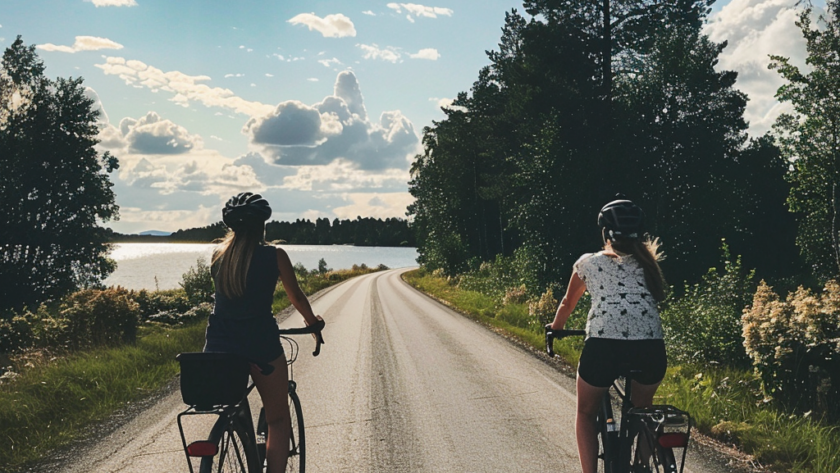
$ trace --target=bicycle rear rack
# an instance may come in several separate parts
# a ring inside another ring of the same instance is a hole
[[[646,408],[632,408],[628,410],[627,416],[641,418],[656,436],[656,440],[661,447],[673,449],[678,448],[682,449],[679,472],[683,473],[691,429],[691,417],[689,413],[670,405],[654,405]]]

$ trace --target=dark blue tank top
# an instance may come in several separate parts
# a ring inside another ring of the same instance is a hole
[[[273,319],[272,305],[274,292],[280,274],[277,264],[277,250],[274,246],[260,245],[255,248],[247,275],[245,293],[242,298],[230,299],[217,289],[215,293],[215,305],[213,313],[216,317],[224,319],[243,319],[267,317]],[[214,274],[214,281],[219,288],[218,278]]]

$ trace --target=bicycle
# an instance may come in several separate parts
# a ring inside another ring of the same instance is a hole
[[[181,364],[181,392],[183,401],[190,406],[176,417],[189,469],[193,471],[192,458],[200,458],[199,473],[262,473],[265,461],[265,443],[267,432],[264,409],[260,411],[256,431],[254,427],[248,396],[256,386],[253,382],[248,383],[251,361],[238,355],[229,353],[200,352],[196,353],[180,353],[176,358]],[[286,472],[305,473],[306,446],[302,410],[293,375],[292,365],[296,361],[299,350],[298,343],[286,335],[314,334],[316,344],[313,356],[318,356],[323,339],[321,333],[325,322],[320,322],[304,328],[278,329],[278,335],[283,340],[289,366],[289,407],[292,423],[289,453]],[[187,443],[182,421],[183,417],[195,415],[214,415],[218,416],[206,439]],[[269,373],[273,369],[268,365],[257,363],[264,373]]]
[[[645,408],[635,408],[630,400],[633,375],[640,372],[628,369],[623,375],[624,383],[616,380],[605,394],[597,417],[599,445],[599,471],[606,473],[634,473],[641,472],[682,473],[684,468],[691,427],[691,418],[689,414],[670,405],[655,405]],[[554,330],[546,325],[546,349],[550,357],[554,357],[553,340],[572,336],[585,336],[585,330]],[[681,457],[678,463],[675,449],[681,450]]]

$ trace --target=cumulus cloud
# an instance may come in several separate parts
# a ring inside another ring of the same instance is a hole
[[[168,100],[185,107],[194,101],[209,107],[220,107],[251,116],[267,113],[273,108],[269,105],[245,100],[235,95],[231,90],[217,87],[212,88],[203,83],[211,79],[207,76],[190,76],[178,71],[172,71],[166,72],[137,60],[127,60],[121,57],[107,57],[104,64],[95,65],[107,75],[115,75],[124,80],[126,84],[136,87],[145,87],[155,92],[164,91],[174,95]]]
[[[439,16],[453,16],[454,11],[448,8],[437,7],[433,7],[410,3],[389,3],[385,6],[401,14],[405,9],[408,13],[407,19],[413,22],[411,15],[428,18],[436,18]]]
[[[109,123],[109,118],[103,107],[101,100],[99,96],[94,89],[89,87],[85,87],[84,93],[86,97],[94,101],[91,108],[99,113],[97,118],[97,122],[101,127]]]
[[[389,111],[382,113],[377,124],[368,120],[363,98],[356,76],[348,70],[338,74],[332,95],[326,97],[319,103],[309,106],[296,101],[282,102],[270,113],[249,120],[243,128],[251,143],[277,164],[288,165],[325,165],[341,158],[362,170],[379,170],[393,168],[406,169],[408,155],[417,152],[418,139],[411,122],[398,111]]]
[[[285,167],[295,171],[282,179],[282,188],[293,190],[321,192],[376,191],[382,192],[393,191],[404,191],[410,177],[407,169],[386,169],[373,172],[367,170],[359,169],[353,162],[340,158],[325,165],[292,167]]]
[[[100,7],[115,6],[119,7],[124,6],[132,7],[133,6],[137,6],[136,0],[85,0],[92,3],[93,3],[96,8]]]
[[[50,51],[70,53],[75,53],[81,51],[92,51],[106,49],[114,49],[118,50],[123,48],[123,45],[106,38],[87,36],[75,36],[75,42],[72,46],[56,45],[49,43],[37,46],[37,48],[46,51]]]
[[[139,119],[125,118],[120,121],[119,128],[122,135],[126,142],[129,152],[136,154],[151,155],[160,155],[183,154],[195,149],[202,147],[202,139],[196,135],[192,135],[183,127],[174,123],[167,119],[162,119],[156,112],[149,112]]]
[[[312,13],[304,13],[296,15],[287,22],[296,25],[306,25],[310,31],[314,30],[319,32],[325,37],[333,37],[337,38],[346,37],[356,37],[356,31],[353,23],[349,18],[342,14],[332,14],[321,18]]]
[[[362,14],[370,16],[376,16],[376,15],[373,11],[369,10],[365,10],[367,11],[363,11]]]
[[[256,118],[250,119],[243,128],[243,132],[251,137],[252,142],[259,145],[278,146],[295,146],[314,147],[326,141],[329,136],[340,133],[342,126],[333,115],[326,113],[322,114],[318,109],[293,100],[280,103],[272,113]]]
[[[437,49],[431,48],[424,48],[419,51],[415,54],[410,54],[410,58],[419,59],[436,60],[440,58],[440,55]]]
[[[364,51],[363,57],[366,59],[379,59],[396,63],[401,57],[400,53],[393,47],[387,47],[383,49],[379,48],[376,44],[369,45],[363,44],[356,45]]]
[[[336,58],[333,58],[329,59],[324,59],[318,60],[318,62],[326,67],[330,67],[333,65],[342,65],[341,61]]]
[[[332,212],[342,219],[353,219],[359,216],[365,216],[382,219],[395,217],[404,218],[407,206],[413,202],[414,198],[407,192],[394,192],[392,193],[349,193],[342,195],[346,200],[352,203],[348,205],[334,208]]]
[[[744,116],[750,124],[750,133],[756,136],[768,131],[781,111],[785,108],[778,103],[774,95],[783,82],[778,73],[767,69],[770,60],[769,55],[778,55],[791,58],[792,62],[802,67],[806,55],[805,44],[799,29],[795,24],[798,14],[794,2],[783,0],[733,0],[710,18],[705,30],[711,40],[718,42],[729,41],[728,45],[721,55],[718,69],[735,71],[739,73],[736,86],[750,97]]]

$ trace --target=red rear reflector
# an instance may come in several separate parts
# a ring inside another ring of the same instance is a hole
[[[187,454],[192,457],[197,457],[214,456],[218,453],[218,448],[216,444],[208,441],[197,441],[190,444],[187,448]]]
[[[665,433],[660,435],[658,440],[660,445],[665,448],[674,448],[678,447],[683,448],[687,446],[688,439],[688,435],[684,433]]]

